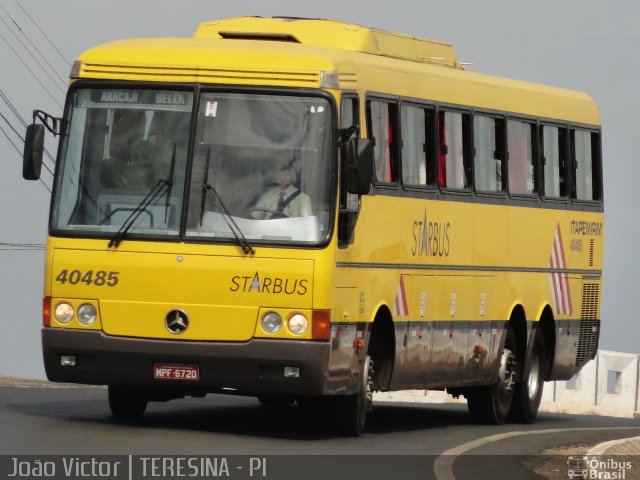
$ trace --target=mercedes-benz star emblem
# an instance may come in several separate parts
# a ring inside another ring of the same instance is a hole
[[[188,328],[189,324],[189,320],[187,314],[183,311],[178,309],[174,309],[167,314],[165,318],[165,324],[167,328],[171,333],[176,334],[180,334],[184,332]]]

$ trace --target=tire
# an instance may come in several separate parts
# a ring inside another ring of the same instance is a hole
[[[466,394],[469,412],[476,423],[502,425],[506,420],[511,408],[514,396],[514,392],[517,369],[516,344],[515,337],[511,326],[508,322],[505,327],[506,336],[505,343],[500,358],[498,381],[492,385],[477,387],[469,390]]]
[[[529,360],[529,370],[528,375],[515,385],[513,402],[509,415],[509,419],[516,422],[527,423],[532,423],[534,422],[540,406],[544,384],[544,380],[546,373],[546,353],[544,337],[540,328],[536,328],[531,353]]]
[[[108,386],[108,395],[109,405],[113,416],[118,419],[130,421],[135,420],[139,420],[144,414],[148,403],[148,399],[142,392],[120,387]]]
[[[370,356],[365,356],[362,372],[362,382],[361,387],[358,393],[337,398],[337,412],[338,427],[345,435],[355,437],[361,436],[366,424],[366,418],[367,412],[373,409],[372,395],[373,363]]]
[[[270,408],[286,408],[292,406],[295,400],[294,397],[285,395],[262,395],[257,397],[260,404],[265,407]]]

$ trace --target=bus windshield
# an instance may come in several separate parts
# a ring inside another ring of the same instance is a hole
[[[62,147],[52,214],[52,230],[65,233],[108,238],[124,230],[128,237],[180,238],[180,231],[193,242],[235,242],[240,235],[252,243],[318,243],[326,240],[329,232],[332,168],[332,119],[330,103],[325,98],[287,95],[235,93],[204,93],[196,100],[194,92],[140,89],[79,88],[72,91],[67,115],[68,125]],[[188,158],[190,139],[194,140],[192,160]],[[190,131],[196,105],[195,133]],[[153,192],[153,201],[145,200]]]
[[[234,223],[249,241],[319,242],[327,238],[330,206],[331,164],[327,159],[331,158],[332,134],[331,111],[329,102],[323,98],[257,94],[225,93],[206,93],[200,97],[191,184],[187,236],[197,237],[232,238],[233,234],[230,223]]]

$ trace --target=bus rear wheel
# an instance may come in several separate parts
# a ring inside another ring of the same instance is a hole
[[[506,332],[506,339],[500,359],[498,381],[492,385],[476,387],[466,393],[469,412],[475,422],[489,424],[503,424],[506,420],[513,402],[517,368],[516,346],[515,337],[511,325],[507,324],[505,328]]]
[[[529,362],[529,368],[528,375],[515,385],[513,402],[509,416],[510,420],[525,423],[532,423],[537,415],[539,409],[543,391],[546,368],[546,361],[544,336],[540,328],[537,328],[534,337],[534,341]]]
[[[108,395],[109,405],[113,416],[118,419],[130,421],[141,419],[146,409],[148,402],[147,397],[140,391],[110,385],[108,388]]]

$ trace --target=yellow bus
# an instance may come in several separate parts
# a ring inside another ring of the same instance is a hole
[[[374,390],[441,389],[467,398],[470,415],[479,422],[534,421],[545,381],[569,379],[596,353],[599,335],[604,221],[599,111],[591,99],[582,93],[464,71],[450,44],[330,20],[251,17],[201,23],[193,37],[114,41],[88,50],[74,63],[63,119],[37,111],[26,135],[23,177],[38,179],[44,127],[61,136],[51,205],[44,288],[42,343],[47,376],[51,381],[107,385],[113,416],[131,419],[143,415],[148,402],[219,393],[257,396],[263,405],[306,405],[327,409],[345,434],[361,435]]]

